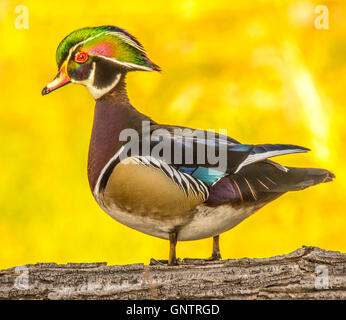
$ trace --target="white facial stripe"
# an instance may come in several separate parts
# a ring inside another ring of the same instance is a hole
[[[94,98],[95,100],[99,98],[111,90],[117,85],[120,80],[121,76],[121,73],[118,73],[113,83],[112,82],[109,86],[102,88],[98,88],[94,86],[94,81],[96,69],[96,64],[94,61],[92,71],[90,74],[88,83],[87,87],[89,90],[89,91]]]
[[[153,69],[151,68],[140,65],[130,63],[122,62],[119,61],[113,58],[108,57],[99,55],[98,57],[100,57],[104,59],[112,62],[126,67],[132,69],[139,69],[145,71],[153,71]]]

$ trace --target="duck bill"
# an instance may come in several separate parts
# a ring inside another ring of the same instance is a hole
[[[57,75],[52,82],[50,82],[47,86],[43,88],[42,93],[42,95],[45,95],[67,84],[71,82],[71,80],[67,73],[67,62],[64,62],[64,63],[60,69],[60,70]]]

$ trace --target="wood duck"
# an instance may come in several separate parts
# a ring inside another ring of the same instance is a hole
[[[63,39],[57,49],[56,58],[59,72],[52,82],[43,89],[42,96],[69,83],[76,83],[86,86],[96,101],[93,126],[88,157],[88,176],[90,187],[97,202],[104,211],[120,223],[149,235],[170,240],[169,265],[177,264],[176,249],[177,241],[195,240],[204,238],[213,237],[213,247],[211,259],[220,259],[219,235],[235,226],[265,205],[288,191],[301,190],[320,183],[332,181],[334,174],[325,169],[286,167],[267,159],[276,156],[310,151],[309,149],[295,145],[275,144],[249,145],[241,143],[227,136],[219,134],[208,136],[210,132],[199,130],[197,136],[194,130],[188,128],[169,125],[161,125],[135,109],[130,103],[126,92],[125,79],[127,72],[139,70],[146,71],[160,71],[160,68],[149,59],[142,45],[131,35],[123,29],[113,26],[101,26],[84,28],[73,32]],[[209,160],[202,151],[206,152],[211,150],[217,151],[226,165],[222,170]],[[122,136],[122,132],[133,133],[140,147],[129,150],[127,142]],[[182,157],[174,157],[180,149]]]

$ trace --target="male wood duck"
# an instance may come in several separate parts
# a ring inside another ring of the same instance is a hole
[[[125,79],[127,72],[139,70],[146,71],[160,71],[159,67],[148,58],[142,45],[131,35],[123,29],[112,26],[101,26],[84,28],[73,32],[63,39],[57,50],[56,57],[59,72],[52,82],[43,89],[42,94],[47,94],[69,83],[76,83],[86,86],[96,101],[93,126],[88,157],[88,176],[90,187],[97,202],[104,211],[116,220],[138,231],[170,241],[169,265],[177,264],[175,249],[177,241],[195,240],[204,238],[213,237],[213,247],[211,259],[220,259],[219,235],[235,226],[265,205],[288,191],[301,190],[317,184],[331,181],[335,176],[325,169],[286,167],[267,159],[276,156],[310,151],[300,146],[280,144],[246,145],[222,134],[211,135],[203,130],[194,131],[187,128],[168,125],[161,125],[136,110],[130,103],[126,92]],[[226,165],[222,170],[204,156],[211,148]],[[127,149],[127,140],[121,135],[124,131],[136,135],[139,148]],[[181,157],[174,157],[180,152],[176,150],[181,150]]]

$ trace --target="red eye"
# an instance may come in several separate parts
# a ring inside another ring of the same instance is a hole
[[[75,57],[75,61],[78,63],[83,63],[87,61],[88,59],[88,54],[84,52],[78,52]]]

